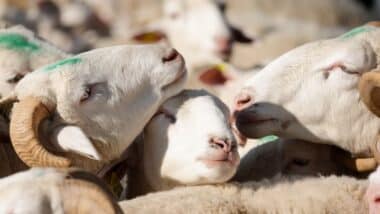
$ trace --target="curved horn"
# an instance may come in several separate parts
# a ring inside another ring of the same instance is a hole
[[[363,101],[372,113],[373,113],[379,117],[380,117],[380,73],[373,71],[369,72],[367,72],[363,74],[361,78],[359,83],[359,87],[360,95]]]
[[[39,140],[38,131],[40,123],[42,120],[49,116],[49,112],[46,106],[38,99],[34,97],[28,97],[15,104],[13,110],[10,125],[10,135],[12,144],[18,156],[30,167],[45,167],[47,166],[52,167],[65,168],[70,166],[71,162],[69,159],[53,154],[44,148]]]
[[[121,209],[117,203],[116,199],[112,195],[105,185],[100,179],[93,175],[87,172],[81,171],[75,171],[70,173],[63,183],[59,186],[62,198],[65,213],[122,213]]]

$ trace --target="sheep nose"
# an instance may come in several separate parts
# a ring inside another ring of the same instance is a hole
[[[216,149],[224,151],[226,153],[228,153],[232,151],[235,147],[234,144],[235,146],[234,142],[231,141],[226,139],[223,139],[215,137],[213,138],[211,138],[209,142],[211,147]]]
[[[218,52],[222,54],[229,54],[231,52],[232,46],[232,39],[230,37],[222,36],[217,36],[216,38],[215,36],[215,41],[217,49]]]
[[[240,111],[250,106],[254,101],[252,96],[245,92],[243,92],[239,94],[235,97],[234,106],[234,110],[236,111]]]
[[[179,55],[178,51],[176,49],[172,48],[169,52],[162,57],[162,62],[164,63],[172,61],[176,59]]]

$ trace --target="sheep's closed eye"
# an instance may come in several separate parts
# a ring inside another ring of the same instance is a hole
[[[332,72],[337,70],[343,72],[347,74],[353,75],[359,75],[359,72],[349,70],[344,64],[340,63],[335,63],[330,66],[324,69],[323,70],[323,74],[325,79],[327,79]]]

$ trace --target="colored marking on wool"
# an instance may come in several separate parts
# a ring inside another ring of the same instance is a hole
[[[361,26],[356,28],[355,28],[348,32],[340,36],[340,38],[345,39],[347,39],[355,37],[355,36],[360,34],[363,33],[372,31],[376,29],[376,27],[370,26]]]
[[[4,34],[0,35],[0,46],[2,46],[8,49],[24,51],[28,51],[32,52],[37,51],[41,48],[38,45],[32,42],[28,41],[29,40],[25,37],[19,34],[13,33],[6,33],[8,34]]]
[[[80,58],[76,57],[71,57],[73,58],[68,58],[46,66],[43,70],[43,71],[48,72],[55,70],[57,68],[67,65],[73,65],[81,62],[82,60]]]
[[[262,144],[263,144],[274,141],[280,138],[276,137],[278,136],[272,135],[268,135],[270,136],[266,136],[259,139],[261,145]]]

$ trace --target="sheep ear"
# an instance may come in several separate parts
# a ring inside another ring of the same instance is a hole
[[[82,130],[80,127],[76,126],[69,125],[69,126],[58,127],[54,132],[53,136],[54,140],[63,150],[73,152],[87,157],[91,159],[97,160],[101,160],[101,157],[97,150],[94,146],[91,141]]]

